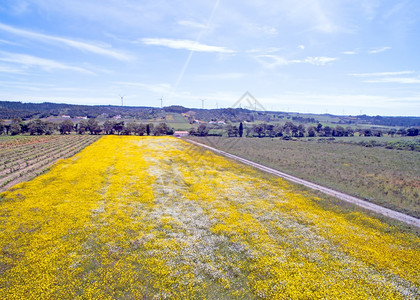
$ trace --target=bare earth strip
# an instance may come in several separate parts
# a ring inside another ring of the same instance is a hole
[[[336,198],[356,205],[374,212],[391,218],[420,228],[420,220],[414,217],[392,210],[346,194],[299,178],[290,175],[276,170],[251,161],[231,154],[221,150],[187,139],[185,140],[191,143],[200,146],[227,157],[251,166],[277,176],[312,189],[320,191],[325,194],[332,196]]]

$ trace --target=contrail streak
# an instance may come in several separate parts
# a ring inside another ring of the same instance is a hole
[[[174,95],[178,87],[181,82],[188,67],[195,51],[191,50],[178,77],[171,94],[171,98]],[[197,43],[199,43],[204,32],[206,30],[210,27],[211,24],[218,7],[221,0],[216,0],[216,2],[214,6],[210,16],[206,24],[206,27],[201,30],[195,41]]]

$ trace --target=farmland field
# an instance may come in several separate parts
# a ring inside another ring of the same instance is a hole
[[[332,143],[312,141],[287,141],[276,139],[205,137],[207,138],[188,137],[194,140],[284,172],[306,180],[356,196],[388,208],[402,212],[420,218],[420,152],[408,151],[380,148],[369,148],[353,144]]]
[[[57,135],[51,135],[47,136],[0,136],[0,192],[9,187],[22,181],[30,179],[40,174],[48,167],[60,159],[67,158],[75,154],[88,145],[99,139],[99,136],[87,136],[73,135],[69,136]]]
[[[420,237],[414,232],[395,227],[357,211],[349,212],[339,206],[325,205],[328,201],[277,178],[239,164],[172,137],[105,136],[73,157],[58,162],[46,173],[28,182],[20,184],[1,194],[0,207],[0,299],[164,299],[249,299],[272,298],[418,299],[420,295]]]

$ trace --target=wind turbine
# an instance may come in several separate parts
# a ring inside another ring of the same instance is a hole
[[[161,108],[163,108],[163,96],[159,99],[157,100],[160,100],[161,104]]]
[[[204,105],[205,99],[200,99],[202,103],[202,109],[204,109]]]
[[[120,95],[121,102],[121,106],[125,105],[124,104],[124,96],[122,95]]]

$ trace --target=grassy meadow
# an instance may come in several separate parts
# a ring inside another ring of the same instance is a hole
[[[206,138],[188,137],[197,141],[293,175],[367,200],[375,203],[420,218],[420,152],[385,149],[380,147],[370,148],[348,143],[333,143],[310,141],[286,141],[278,139],[236,138],[204,137]]]
[[[50,171],[28,182],[20,184],[1,194],[0,209],[0,299],[315,299],[418,299],[420,295],[420,237],[416,233],[393,226],[374,217],[332,205],[330,201],[280,179],[239,164],[172,137],[106,136],[82,150],[79,154],[55,164]]]

